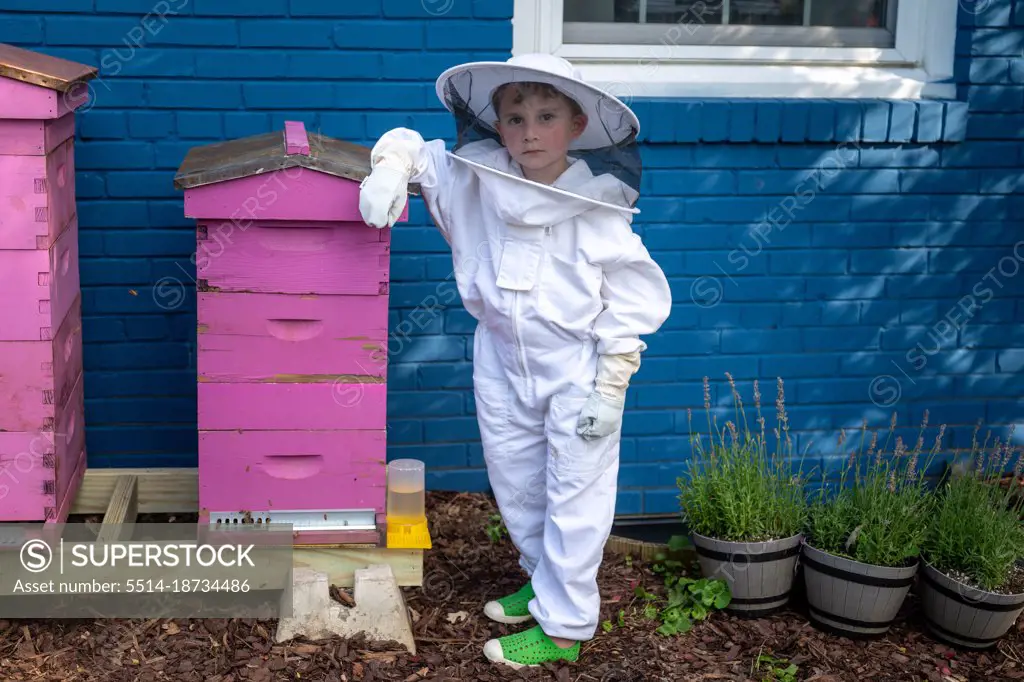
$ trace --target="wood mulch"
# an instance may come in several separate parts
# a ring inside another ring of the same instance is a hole
[[[517,672],[485,661],[480,650],[486,640],[524,627],[494,624],[481,614],[484,602],[519,588],[523,580],[507,537],[493,544],[485,530],[495,508],[490,497],[478,494],[428,493],[428,510],[434,547],[425,555],[423,587],[405,589],[419,652],[413,657],[395,643],[366,642],[362,637],[311,642],[296,639],[283,646],[273,643],[274,622],[247,619],[59,620],[18,621],[0,620],[0,680],[109,681],[271,682],[275,680],[374,681],[462,680],[477,682],[512,679],[569,682],[642,682],[694,680],[765,680],[772,670],[754,665],[759,653],[775,657],[778,670],[796,664],[795,680],[823,682],[911,680],[947,681],[1024,679],[1024,638],[1017,627],[994,649],[984,652],[955,651],[925,635],[913,595],[890,633],[883,640],[855,641],[819,632],[809,625],[798,597],[790,610],[762,619],[740,619],[717,612],[684,635],[668,638],[657,634],[632,592],[636,584],[658,593],[663,582],[642,562],[608,554],[601,570],[602,616],[614,625],[584,645],[579,662]]]

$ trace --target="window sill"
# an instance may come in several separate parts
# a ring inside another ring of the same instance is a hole
[[[930,99],[955,99],[957,86],[950,80],[939,80],[922,69],[878,66],[732,64],[635,62],[628,64],[581,60],[573,60],[585,81],[593,83],[624,99],[655,97],[750,98],[783,98],[820,99],[824,98],[909,100]]]
[[[927,100],[792,98],[784,97],[723,99],[690,97],[649,97],[635,98],[628,102],[641,121],[640,141],[654,143],[744,143],[915,143],[919,144],[960,142],[966,138],[968,103],[954,100]]]

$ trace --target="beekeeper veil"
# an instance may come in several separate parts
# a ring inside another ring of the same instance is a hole
[[[583,81],[578,71],[566,60],[549,54],[528,54],[511,58],[506,62],[474,62],[450,68],[436,80],[437,95],[456,120],[457,142],[449,154],[481,171],[481,177],[498,174],[533,187],[533,191],[553,192],[633,214],[639,212],[635,207],[639,194],[642,167],[638,143],[639,121],[633,112],[619,99]],[[566,157],[569,166],[551,185],[526,179],[531,167],[544,166],[557,160],[543,142],[544,133],[524,138],[525,123],[513,133],[506,132],[506,147],[497,126],[499,116],[494,106],[501,103],[495,95],[500,87],[512,83],[543,84],[519,89],[527,94],[536,92],[545,98],[551,94],[550,86],[570,99],[569,116],[581,113],[586,117],[585,128],[569,145]]]

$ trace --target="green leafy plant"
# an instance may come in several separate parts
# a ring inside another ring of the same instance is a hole
[[[761,671],[762,665],[767,666],[767,670],[762,678],[762,682],[776,681],[779,682],[796,682],[796,675],[798,671],[798,666],[783,659],[778,658],[765,654],[759,654],[755,662],[754,670]]]
[[[965,470],[950,477],[937,491],[938,499],[924,547],[924,555],[938,570],[972,582],[974,586],[990,592],[1005,590],[1012,581],[1015,566],[1024,556],[1024,527],[1020,523],[1022,498],[1016,490],[1024,465],[1024,455],[1019,455],[1013,471],[1012,484],[1005,487],[998,485],[1015,453],[1009,437],[1004,445],[997,439],[986,460],[985,453],[991,433],[982,446],[978,447],[976,427],[972,441],[970,464]]]
[[[691,421],[691,456],[689,477],[676,479],[681,492],[678,497],[684,518],[690,529],[699,534],[726,541],[751,542],[787,538],[800,533],[805,526],[808,507],[800,474],[800,463],[796,463],[790,434],[782,378],[777,379],[775,446],[771,453],[765,431],[765,421],[761,414],[761,399],[757,380],[753,383],[758,430],[750,431],[741,399],[731,374],[725,373],[732,391],[736,422],[726,421],[724,427],[719,428],[717,418],[711,416],[708,378],[704,377],[704,406],[708,417],[709,441],[705,447],[703,434],[694,435],[690,411],[687,418]]]
[[[508,535],[507,529],[500,514],[494,513],[489,516],[487,525],[485,531],[492,543],[498,544],[502,539]]]
[[[901,437],[897,437],[893,454],[887,457],[885,453],[896,426],[896,415],[892,418],[886,443],[879,449],[877,431],[873,432],[866,456],[862,454],[867,434],[866,420],[862,427],[860,449],[851,453],[841,474],[837,491],[831,496],[825,485],[820,488],[818,499],[811,504],[806,532],[808,544],[822,551],[872,565],[890,567],[906,566],[919,558],[928,530],[928,524],[934,505],[934,497],[928,489],[925,473],[940,447],[945,425],[941,426],[924,466],[919,466],[928,419],[926,410],[915,447],[908,454]],[[839,448],[845,447],[845,431],[840,431]]]
[[[682,562],[669,557],[688,545],[684,536],[673,536],[668,544],[669,553],[658,552],[651,571],[663,577],[666,588],[666,598],[662,599],[646,590],[641,584],[634,588],[635,596],[645,601],[644,614],[646,618],[662,622],[655,632],[665,636],[687,633],[692,627],[693,623],[707,618],[713,610],[721,610],[730,603],[731,597],[727,583],[721,579],[689,578],[682,573]]]

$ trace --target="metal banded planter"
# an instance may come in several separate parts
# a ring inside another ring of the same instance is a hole
[[[922,609],[926,626],[936,638],[952,645],[972,649],[987,649],[995,645],[1011,628],[1024,608],[1024,594],[998,594],[971,587],[952,579],[934,568],[931,564],[925,563],[922,573],[921,588]]]
[[[795,573],[796,560],[799,554],[802,535],[798,534],[789,538],[764,542],[732,542],[719,540],[692,533],[691,538],[697,553],[702,573],[706,578],[726,580],[731,592],[731,601],[725,610],[735,615],[753,617],[765,616],[783,608],[789,600]]]
[[[841,557],[817,549],[804,542],[801,559],[810,621],[821,630],[853,638],[868,638],[882,636],[888,631],[914,582],[919,562],[903,567],[888,567],[872,565]]]

